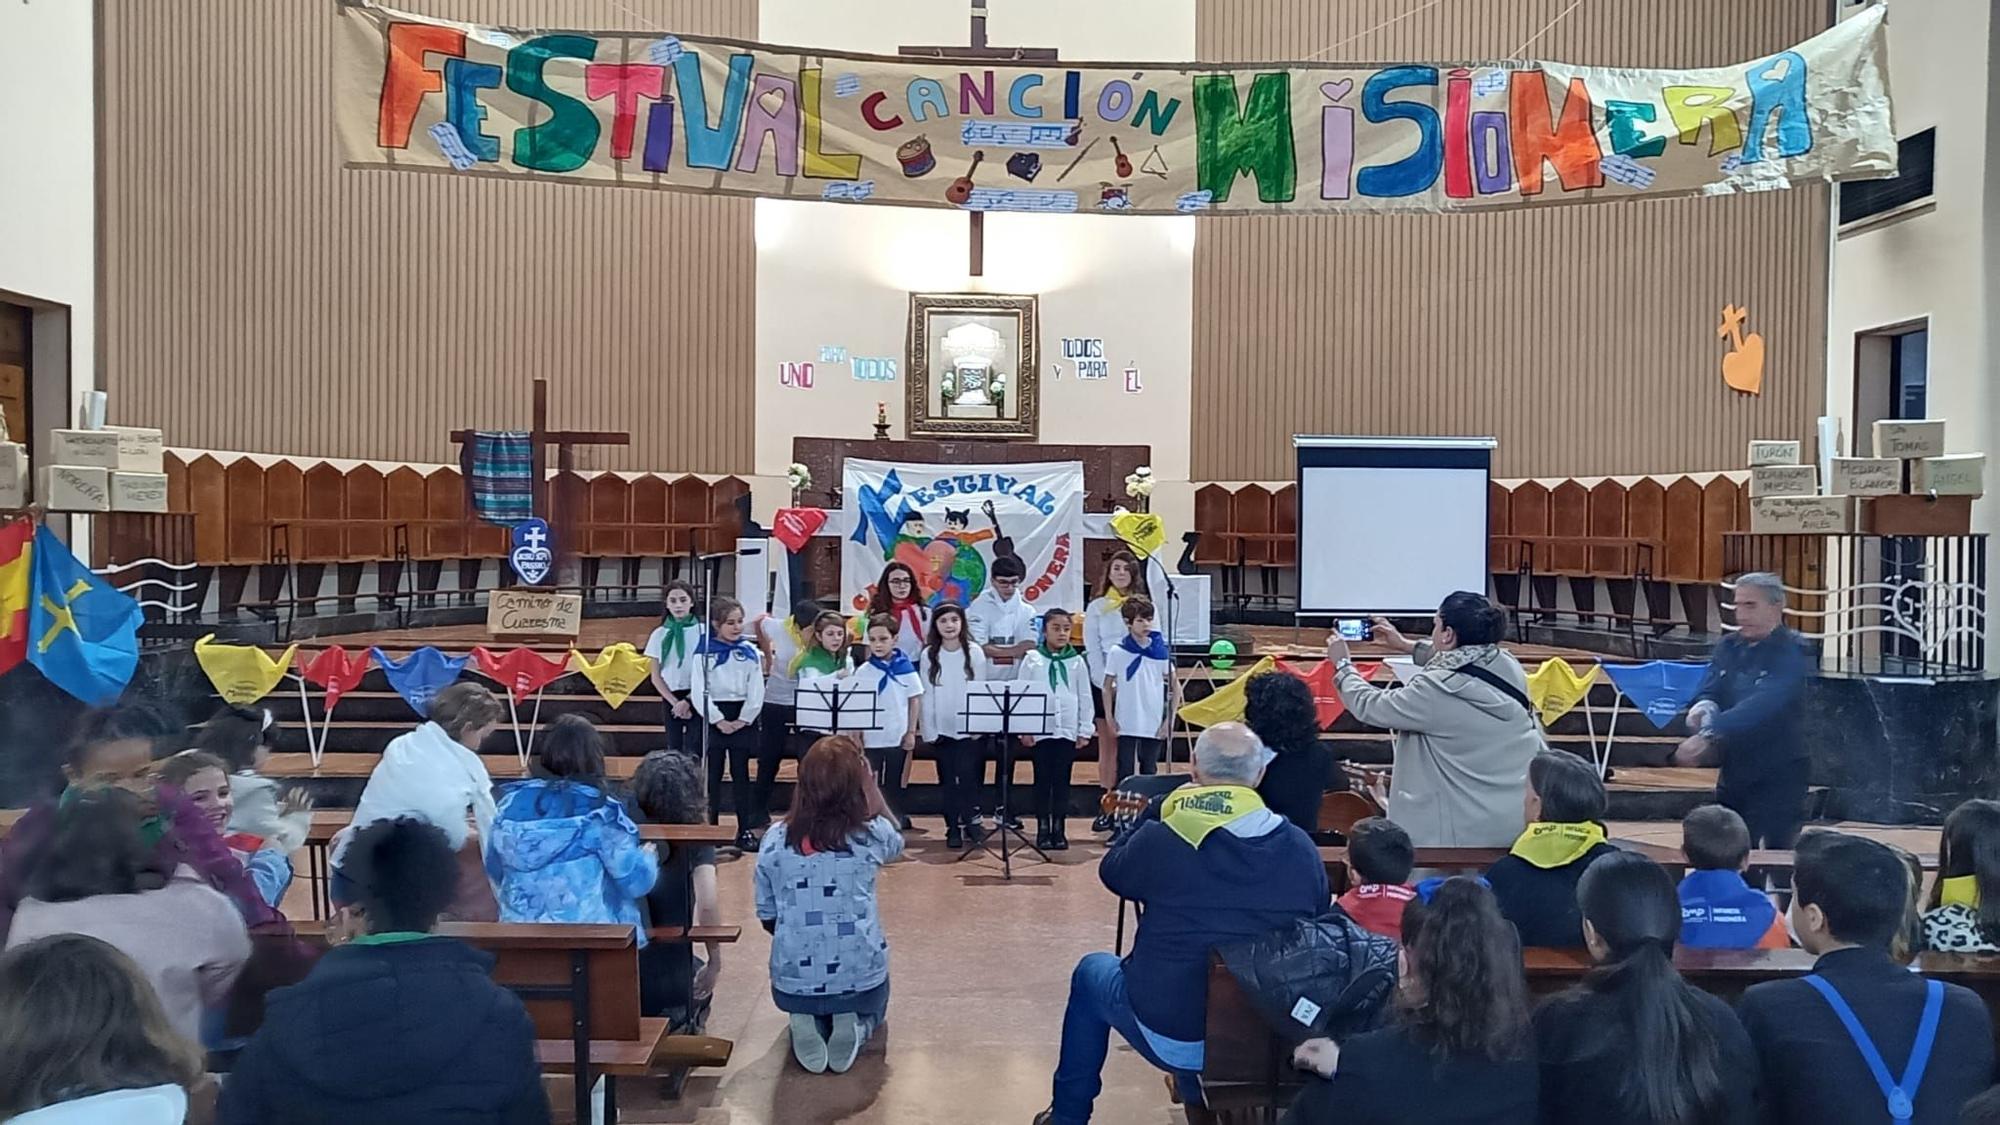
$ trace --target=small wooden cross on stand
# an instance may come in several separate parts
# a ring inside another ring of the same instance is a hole
[[[547,453],[551,445],[557,450],[557,472],[572,472],[575,468],[574,448],[579,445],[628,446],[631,435],[626,431],[553,430],[549,428],[548,381],[537,377],[533,382],[532,427],[529,431],[533,471],[532,486],[533,513],[549,523],[556,537],[560,557],[572,557],[576,543],[571,533],[569,503],[556,504],[549,487]],[[474,430],[452,430],[448,436],[451,443],[464,445],[472,441]]]
[[[990,47],[987,38],[987,0],[971,0],[970,31],[969,46],[906,46],[898,48],[898,54],[905,57],[934,58],[950,61],[1001,62],[1046,62],[1058,60],[1058,50],[1050,48],[1034,48]],[[984,211],[972,210],[969,214],[968,273],[975,277],[983,276],[984,238]]]

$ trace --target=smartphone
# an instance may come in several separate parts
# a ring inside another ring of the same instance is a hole
[[[1365,641],[1372,639],[1372,626],[1368,620],[1358,618],[1338,619],[1336,625],[1338,634],[1345,640],[1350,642]]]

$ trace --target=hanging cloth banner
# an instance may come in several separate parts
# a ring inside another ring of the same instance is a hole
[[[1718,68],[1594,68],[1553,62],[1334,64],[1237,63],[980,63],[796,49],[661,31],[542,32],[442,21],[352,0],[339,4],[330,98],[345,165],[504,178],[556,179],[712,194],[973,210],[1169,215],[1473,210],[1741,192],[1894,174],[1897,151],[1887,84],[1885,6],[1876,4],[1791,49]]]
[[[993,559],[1014,555],[1026,568],[1019,594],[1034,606],[1078,607],[1085,603],[1082,569],[1084,475],[1081,461],[991,465],[952,465],[885,462],[846,458],[842,478],[846,535],[842,557],[842,595],[849,612],[865,609],[886,562],[902,561],[916,573],[919,595],[931,609],[946,602],[966,606],[984,592]]]
[[[588,660],[579,652],[572,651],[571,660],[576,671],[581,672],[615,710],[647,680],[653,662],[629,643],[621,642],[605,647],[594,661]]]
[[[275,660],[260,649],[253,646],[216,643],[212,633],[196,640],[194,650],[199,664],[222,699],[232,706],[246,707],[263,699],[278,685],[292,665],[298,646],[291,645]]]
[[[455,681],[470,661],[470,656],[448,657],[435,647],[425,646],[412,652],[400,662],[393,661],[379,647],[371,649],[375,660],[393,689],[409,703],[418,714],[427,716],[430,701],[441,690]]]

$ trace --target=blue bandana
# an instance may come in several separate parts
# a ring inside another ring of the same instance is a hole
[[[1150,634],[1148,645],[1142,648],[1134,641],[1129,632],[1121,639],[1118,648],[1124,652],[1135,654],[1124,673],[1124,679],[1131,680],[1136,674],[1145,659],[1165,661],[1170,658],[1169,650],[1162,633],[1155,631]]]
[[[878,669],[882,674],[882,682],[886,683],[888,679],[901,675],[916,675],[916,670],[904,652],[897,648],[887,659],[871,656],[867,662],[869,666]]]
[[[761,657],[757,648],[746,641],[740,640],[734,643],[723,642],[713,636],[709,636],[704,639],[699,651],[702,655],[714,658],[714,663],[718,666],[724,665],[731,659],[737,657],[753,662],[760,661]]]

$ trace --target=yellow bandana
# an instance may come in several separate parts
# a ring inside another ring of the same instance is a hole
[[[1976,876],[1969,875],[1940,879],[1940,906],[1962,905],[1976,909],[1979,904],[1979,895],[1976,883]]]
[[[1173,792],[1162,805],[1161,821],[1197,849],[1209,833],[1241,817],[1265,809],[1264,802],[1253,788],[1232,785],[1186,786]]]
[[[1594,847],[1606,841],[1605,828],[1594,822],[1573,823],[1535,822],[1530,824],[1510,849],[1510,853],[1539,868],[1551,869],[1572,863]]]
[[[1129,595],[1124,591],[1114,586],[1107,586],[1102,596],[1108,601],[1111,609],[1116,610],[1120,609]]]

